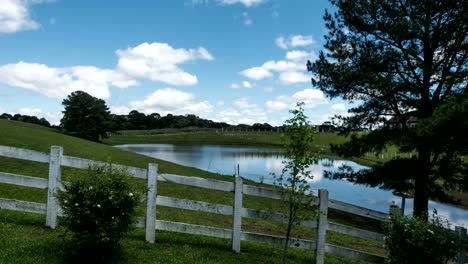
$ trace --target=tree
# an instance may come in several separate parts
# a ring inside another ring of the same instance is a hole
[[[67,131],[81,138],[94,141],[98,141],[103,138],[107,138],[107,132],[111,130],[112,126],[112,118],[109,109],[106,105],[105,101],[92,96],[82,91],[74,91],[67,98],[63,100],[62,104],[65,108],[63,117],[61,120],[61,127]]]
[[[284,166],[281,175],[274,175],[275,179],[275,184],[282,193],[288,207],[288,219],[285,242],[283,252],[282,262],[285,263],[290,235],[293,225],[298,224],[308,216],[310,216],[313,211],[310,205],[313,197],[307,194],[310,188],[308,180],[314,178],[310,170],[310,166],[317,161],[317,157],[314,153],[313,138],[314,140],[315,131],[309,123],[307,117],[304,113],[304,102],[297,103],[296,108],[289,111],[294,116],[285,121],[286,130],[284,141],[285,157]]]
[[[413,179],[415,184],[414,215],[427,216],[429,198],[450,198],[445,194],[452,188],[466,188],[466,179],[462,176],[467,164],[461,157],[466,154],[467,141],[457,132],[441,125],[447,123],[460,127],[449,121],[450,116],[443,113],[442,109],[448,108],[453,110],[454,116],[459,116],[464,108],[455,106],[467,98],[468,72],[468,4],[465,0],[410,0],[388,1],[360,0],[329,0],[338,9],[333,15],[326,10],[324,17],[328,31],[325,37],[325,52],[321,52],[318,60],[312,64],[308,61],[308,68],[313,74],[312,83],[332,98],[339,97],[358,104],[349,111],[353,116],[340,118],[343,133],[348,134],[355,130],[370,127],[375,128],[370,132],[353,136],[351,141],[332,149],[344,157],[361,156],[370,151],[380,152],[390,145],[398,146],[400,152],[416,154],[414,158],[397,158],[366,171],[353,175],[354,181],[394,187],[406,179]],[[399,122],[398,126],[385,125],[389,119]],[[415,127],[408,127],[409,118],[417,120]]]

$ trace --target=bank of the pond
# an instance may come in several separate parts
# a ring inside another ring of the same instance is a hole
[[[149,163],[158,163],[160,173],[167,173],[231,181],[230,177],[149,157],[110,146],[80,139],[59,133],[55,130],[25,123],[0,119],[0,145],[22,148],[44,152],[48,152],[52,145],[63,146],[65,155],[146,168]],[[60,234],[45,228],[43,216],[27,214],[18,214],[0,208],[0,263],[60,263],[60,260],[54,259],[53,254],[59,250]],[[143,234],[139,231],[135,232],[136,239],[131,237],[124,241],[124,245],[135,245],[130,254],[144,250],[147,257],[131,260],[122,263],[148,263],[148,258],[166,248],[171,254],[180,255],[179,262],[171,263],[215,263],[220,261],[228,263],[231,260],[221,261],[231,255],[230,251],[216,253],[207,259],[202,259],[197,252],[201,248],[209,249],[212,239],[201,236],[192,236],[187,238],[183,235],[171,233],[160,237],[160,244],[139,249],[144,243]],[[232,194],[218,191],[209,191],[199,188],[162,182],[158,184],[160,190],[159,194],[163,195],[212,203],[232,204]],[[227,216],[219,216],[207,213],[195,213],[183,210],[160,207],[157,217],[162,220],[179,221],[195,224],[224,228],[230,224],[231,218]],[[2,172],[46,178],[48,174],[47,164],[0,157],[0,167]],[[43,203],[47,202],[47,190],[37,189],[0,183],[0,198],[6,198]],[[384,254],[382,245],[376,242],[368,242],[344,235],[336,234],[326,240],[334,244],[346,243],[347,247],[362,249],[375,254]],[[283,234],[285,229],[283,225],[265,221],[244,221],[243,229],[253,232]],[[329,218],[333,221],[357,227],[372,227],[376,230],[381,230],[380,224],[366,221],[362,218],[331,212]],[[268,199],[260,199],[247,196],[243,201],[246,207],[261,210],[281,211],[281,203]],[[86,173],[86,170],[63,168],[62,173],[64,181],[77,174]],[[312,229],[297,229],[293,235],[302,238],[313,237]],[[234,260],[249,263],[257,263],[258,259],[247,253]],[[219,240],[221,244],[220,248],[229,248],[229,241]],[[299,257],[297,263],[306,263],[311,256],[305,258]],[[177,241],[164,239],[167,237],[177,237]],[[253,245],[252,252],[263,245]],[[270,247],[265,252],[279,249]],[[309,253],[297,253],[304,256]],[[275,262],[272,257],[266,259]],[[247,180],[249,184],[257,184]],[[197,241],[194,246],[191,241]],[[332,256],[330,259],[339,259]]]

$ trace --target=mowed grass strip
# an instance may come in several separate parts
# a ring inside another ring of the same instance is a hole
[[[231,252],[230,240],[169,232],[157,232],[156,244],[149,244],[144,242],[144,229],[136,229],[122,240],[123,258],[119,263],[125,264],[130,263],[201,263],[228,263],[280,263],[281,257],[281,251],[279,247],[258,243],[242,242],[242,252],[238,254]],[[0,263],[11,264],[54,264],[63,263],[66,253],[64,246],[64,231],[60,226],[55,230],[51,230],[43,226],[45,216],[19,212],[11,212],[4,210],[0,210]],[[314,259],[311,250],[290,249],[287,263],[313,263]],[[355,261],[337,256],[327,255],[325,259],[326,263],[335,264],[341,263],[348,264],[357,264],[362,262]]]
[[[0,120],[0,145],[4,145],[48,152],[51,145],[58,145],[63,146],[65,155],[103,161],[111,161],[115,163],[146,168],[148,163],[159,163],[159,172],[231,181],[233,178],[171,163],[155,159],[109,146],[83,140],[58,133],[54,130],[14,121]],[[186,199],[203,201],[220,204],[232,205],[233,194],[229,193],[163,182],[158,183],[158,193],[162,195]],[[158,207],[158,219],[227,228],[231,227],[231,217],[205,213],[162,207]],[[0,157],[0,171],[46,178],[48,173],[48,165],[40,163]],[[0,184],[0,197],[45,203],[47,199],[46,190]],[[242,228],[246,231],[283,235],[284,225],[267,221],[250,219],[244,219]],[[365,248],[367,252],[383,255],[382,244],[370,241],[352,241],[351,237],[340,235],[335,235],[327,242],[337,244],[346,239],[350,241],[349,247],[360,249]],[[244,207],[256,209],[280,212],[283,206],[281,202],[245,195],[244,200]],[[294,236],[306,239],[313,239],[313,229],[300,228],[294,232]],[[63,180],[68,180],[75,175],[87,171],[63,167]],[[349,221],[356,226],[364,226],[368,224],[362,219]],[[145,187],[145,181],[135,179],[141,186]],[[42,221],[42,224],[35,224],[34,227],[41,228],[46,221]],[[337,223],[346,218],[342,216],[336,219]],[[210,239],[200,235],[201,240]],[[247,181],[248,184],[256,184]],[[181,238],[186,234],[180,234]],[[8,235],[2,239],[8,239]],[[230,243],[228,240],[222,243]]]

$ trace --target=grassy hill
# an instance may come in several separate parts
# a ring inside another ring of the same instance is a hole
[[[230,241],[226,240],[164,232],[158,232],[156,245],[145,245],[143,230],[137,230],[123,242],[128,259],[122,263],[152,263],[156,262],[171,263],[216,263],[220,262],[233,263],[275,263],[280,261],[279,248],[266,245],[243,242],[242,247],[243,252],[238,255],[231,253],[229,249]],[[61,134],[54,130],[30,124],[0,119],[0,145],[10,146],[48,152],[52,145],[63,146],[65,155],[103,161],[145,168],[150,162],[159,164],[160,172],[232,181],[231,177],[216,174],[155,159],[102,144],[91,142]],[[44,226],[46,216],[0,210],[0,263],[61,263],[55,253],[63,251],[60,246],[62,230],[48,230]],[[160,182],[158,188],[161,195],[232,205],[232,194],[193,187]],[[176,221],[227,228],[231,227],[231,217],[160,207],[158,211],[158,219]],[[46,178],[48,171],[47,164],[32,162],[0,157],[0,171]],[[47,197],[46,191],[36,189],[0,184],[0,197],[45,203]],[[332,233],[328,237],[328,242],[379,254],[384,253],[380,244]],[[281,235],[284,230],[284,225],[260,220],[243,219],[243,230]],[[249,208],[278,211],[282,208],[280,204],[271,200],[244,196],[244,206]],[[341,215],[331,212],[330,215],[335,221],[357,226],[369,225],[360,219]],[[311,261],[310,252],[299,250],[291,250],[291,263],[303,263]],[[307,239],[313,238],[313,230],[302,228],[294,231],[294,236]],[[75,173],[84,173],[83,170],[63,168],[63,177],[66,179]],[[328,255],[327,262],[334,263],[352,263],[354,262]]]

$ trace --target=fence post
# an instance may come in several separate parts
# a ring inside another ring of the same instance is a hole
[[[146,231],[146,242],[153,243],[155,242],[155,232],[156,210],[156,203],[157,187],[157,183],[158,165],[156,164],[150,163],[148,167],[147,176],[147,185],[148,189],[147,194],[147,199],[146,226],[145,225]]]
[[[315,256],[316,258],[316,264],[323,264],[324,262],[325,251],[326,237],[326,233],[328,226],[327,218],[328,210],[328,190],[324,189],[320,189],[318,194],[319,200],[319,210],[320,214],[318,218],[318,223],[317,227]]]
[[[390,206],[389,212],[390,216],[395,215],[399,215],[399,216],[403,215],[400,213],[402,212],[400,208],[396,205],[393,202]]]
[[[50,153],[49,165],[48,186],[47,210],[46,222],[46,226],[51,227],[49,228],[55,229],[57,222],[57,216],[58,202],[56,196],[56,192],[58,189],[59,183],[61,176],[61,163],[63,152],[63,148],[60,146],[51,146]]]
[[[241,252],[240,251],[240,244],[241,230],[242,218],[241,214],[242,210],[243,190],[243,181],[240,176],[236,176],[234,186],[234,197],[233,216],[232,239],[232,250],[237,253]]]
[[[459,226],[455,226],[455,231],[461,243],[460,244],[459,250],[456,256],[454,264],[465,264],[465,247],[464,247],[467,235],[467,229],[463,227]]]

